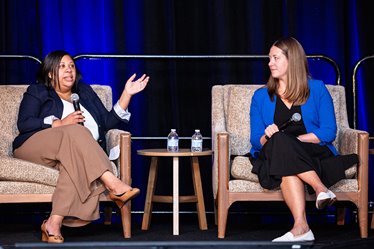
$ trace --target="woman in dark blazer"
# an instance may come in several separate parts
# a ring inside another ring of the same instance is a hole
[[[132,96],[145,88],[150,78],[144,75],[135,81],[135,74],[129,78],[119,99],[111,111],[107,111],[99,98],[90,86],[79,82],[80,74],[71,56],[66,51],[55,51],[48,54],[41,65],[38,77],[38,84],[30,85],[24,95],[20,107],[17,125],[20,133],[13,142],[14,157],[59,169],[59,178],[52,199],[52,210],[50,216],[41,226],[42,240],[51,243],[63,243],[64,239],[61,234],[61,225],[78,226],[99,218],[98,206],[99,200],[99,194],[108,189],[111,198],[120,207],[140,193],[139,189],[126,185],[112,173],[111,163],[103,149],[105,145],[105,133],[109,130],[128,122],[131,115],[127,109]],[[75,109],[71,99],[73,93],[79,94],[80,110]]]

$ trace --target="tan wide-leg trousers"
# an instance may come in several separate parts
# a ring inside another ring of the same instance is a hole
[[[106,171],[112,171],[110,162],[104,151],[94,139],[88,129],[80,125],[68,125],[59,127],[46,129],[36,133],[23,143],[23,145],[14,151],[14,157],[47,166],[59,169],[59,178],[52,199],[52,210],[51,215],[58,215],[66,217],[74,217],[88,221],[94,220],[99,218],[99,194],[103,192],[105,188],[99,179],[102,174]]]

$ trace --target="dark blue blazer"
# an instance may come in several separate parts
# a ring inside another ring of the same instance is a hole
[[[61,119],[63,112],[63,103],[53,88],[49,89],[43,84],[35,84],[29,86],[24,94],[23,98],[20,105],[17,125],[20,133],[13,142],[13,150],[17,149],[20,146],[30,137],[37,132],[51,127],[52,126],[44,123],[44,118],[53,115]],[[78,83],[77,92],[80,97],[80,104],[82,105],[88,110],[95,120],[98,126],[99,132],[99,137],[98,141],[101,147],[105,150],[106,145],[105,138],[105,133],[109,130],[115,128],[124,129],[123,124],[129,122],[120,118],[113,109],[110,112],[106,109],[98,96],[89,85],[82,83]]]

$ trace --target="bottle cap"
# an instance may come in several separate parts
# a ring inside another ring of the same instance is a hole
[[[175,132],[177,130],[175,129],[171,129],[172,132]]]
[[[195,132],[200,132],[200,130],[199,129],[195,129]]]

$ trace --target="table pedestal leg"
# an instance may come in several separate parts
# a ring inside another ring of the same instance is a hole
[[[152,157],[150,167],[149,176],[148,180],[146,197],[142,225],[142,230],[148,230],[150,226],[150,222],[152,210],[154,191],[155,193],[155,187],[157,178],[158,158],[159,157]]]
[[[179,161],[178,157],[173,157],[173,235],[179,235]]]
[[[200,230],[207,230],[207,222],[206,217],[204,200],[202,187],[200,169],[198,159],[198,157],[192,157],[191,160],[192,174],[194,190],[195,194],[197,198],[197,202],[196,204],[198,217],[199,225]]]

